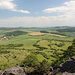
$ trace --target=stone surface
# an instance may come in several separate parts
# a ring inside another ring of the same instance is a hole
[[[14,66],[10,68],[5,70],[6,71],[1,72],[0,75],[26,75],[24,68],[19,66]]]
[[[71,73],[65,72],[61,75],[75,75],[75,73]]]
[[[60,72],[63,74],[61,75],[75,75],[75,56],[74,56],[70,58],[65,62],[61,64],[59,65],[61,66],[55,67],[57,68],[53,70],[52,73],[48,74],[51,75],[55,75]]]

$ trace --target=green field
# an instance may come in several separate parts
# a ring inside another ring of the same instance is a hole
[[[63,51],[67,49],[69,45],[70,46],[72,43],[72,39],[73,41],[74,37],[67,37],[69,36],[65,37],[61,37],[52,35],[49,33],[50,34],[40,35],[35,35],[37,36],[33,35],[25,34],[17,36],[14,36],[14,37],[7,40],[1,41],[0,42],[0,51],[1,49],[0,58],[0,70],[3,70],[10,67],[21,63],[26,57],[28,55],[32,53],[35,54],[35,55],[39,62],[42,62],[44,59],[48,61],[49,64],[53,63],[53,61],[60,57],[61,56],[62,56]],[[23,29],[19,29],[17,30],[27,31],[28,33],[33,32],[40,32],[40,30],[44,30],[41,28],[42,29],[34,28],[36,29],[31,29],[27,30],[29,29],[25,29],[21,30]],[[8,30],[3,30],[3,35],[1,32],[0,37],[2,37],[8,32],[15,31],[16,29],[9,30],[7,29]],[[10,47],[5,45],[10,45],[8,44],[19,45],[17,44],[22,44],[23,46],[12,47],[12,46]],[[43,29],[49,31],[50,32],[52,31],[53,33],[53,30],[55,31],[55,29],[54,29],[52,30],[51,28],[51,30],[46,28],[46,29]]]

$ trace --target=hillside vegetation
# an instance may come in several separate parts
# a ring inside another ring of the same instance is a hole
[[[71,53],[67,53],[70,52],[70,49],[68,47],[72,45],[73,45],[72,42],[72,40],[74,44],[74,37],[69,37],[66,35],[68,37],[64,37],[54,36],[57,34],[53,35],[55,34],[51,35],[53,34],[49,32],[53,32],[57,32],[55,27],[54,29],[52,28],[53,29],[48,28],[48,30],[47,28],[45,29],[44,27],[44,29],[42,28],[28,29],[24,28],[26,29],[22,28],[24,29],[20,29],[16,30],[18,29],[7,30],[3,30],[3,34],[0,34],[1,38],[3,36],[14,36],[14,37],[7,40],[1,41],[0,42],[0,60],[1,58],[0,63],[0,70],[4,70],[15,65],[27,66],[27,68],[25,69],[34,68],[36,70],[38,70],[39,67],[39,72],[42,73],[46,72],[47,74],[49,66],[55,65],[59,65],[62,61],[63,62],[71,56],[75,54],[67,55]],[[64,58],[62,59],[64,60],[57,63],[58,60],[59,62],[60,58]],[[42,33],[39,31],[45,31],[45,33],[44,32]],[[71,47],[70,48],[74,48],[75,46],[75,45]],[[32,33],[35,33],[35,35],[30,34]],[[50,33],[47,33],[46,33],[46,30],[48,31],[47,32],[48,32]],[[60,32],[59,36],[61,34]],[[71,50],[72,51],[74,49]]]
[[[16,36],[20,35],[27,34],[27,32],[21,31],[14,31],[12,32],[8,32],[4,35],[7,36]]]
[[[71,28],[62,29],[58,29],[57,31],[62,32],[75,32],[75,27],[69,27]]]

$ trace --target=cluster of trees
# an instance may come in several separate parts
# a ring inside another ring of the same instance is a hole
[[[32,52],[35,54],[41,54],[44,58],[49,59],[49,56],[44,52],[36,51],[38,52]]]
[[[11,49],[17,47],[22,47],[24,45],[22,44],[10,44],[6,45],[0,45],[0,49],[2,50],[3,49]]]
[[[10,51],[2,50],[0,50],[0,54],[3,54],[10,53]]]
[[[39,45],[36,44],[39,42],[40,42],[40,40],[38,41],[34,44],[32,45],[37,48],[38,48],[38,50],[48,49],[46,47],[42,47]]]
[[[59,32],[75,32],[75,27],[71,27],[72,28],[61,29],[56,30]]]
[[[0,45],[0,54],[4,54],[9,53],[11,52],[6,50],[8,49],[14,49],[14,48],[23,46],[23,44],[10,44],[6,45]]]
[[[51,32],[51,34],[55,34],[65,36],[67,35],[64,33],[60,33],[60,31],[58,32]]]
[[[64,50],[63,57],[68,59],[70,57],[75,56],[75,40],[74,38],[72,45],[68,47],[68,48],[65,52]]]
[[[27,34],[29,32],[19,31],[14,31],[12,32],[8,32],[4,35],[7,36],[16,36],[24,34]]]
[[[21,63],[20,65],[25,67],[27,67],[25,68],[29,70],[27,73],[29,73],[31,75],[36,75],[37,72],[39,75],[47,75],[49,73],[49,69],[50,65],[54,66],[58,65],[63,62],[67,60],[68,58],[73,56],[74,54],[75,56],[75,40],[74,38],[72,45],[68,47],[68,49],[64,51],[63,49],[63,52],[62,57],[60,53],[58,53],[58,49],[56,50],[57,49],[52,50],[54,54],[53,53],[54,58],[56,58],[55,62],[54,60],[52,64],[48,64],[50,63],[46,60],[49,58],[45,52],[38,51],[36,54],[32,54],[32,53],[27,56]],[[7,45],[0,45],[0,49],[4,48],[2,49],[8,49],[12,48],[19,47],[23,46],[23,44],[9,44]],[[47,59],[45,60],[43,60],[42,62],[38,62],[40,61],[38,60],[36,55],[38,54],[42,54],[41,55]],[[37,47],[39,51],[40,50],[46,49],[48,48],[42,47],[36,43],[40,42],[40,40],[36,42],[33,46]],[[61,44],[55,43],[53,44],[56,45],[59,47],[63,46],[64,44],[64,42],[59,43]],[[8,53],[11,51],[6,51],[2,50],[1,52],[0,50],[0,53]],[[29,69],[30,67],[33,68],[33,71],[31,71]],[[47,45],[51,47],[49,48],[52,48],[51,45],[52,44]],[[51,40],[47,40],[50,42],[51,44]],[[13,59],[17,57],[15,56],[14,56]],[[3,67],[6,67],[6,63],[5,66]]]
[[[60,44],[55,43],[56,46],[61,47],[65,45],[64,43],[60,43]]]
[[[9,44],[5,46],[9,47],[20,47],[24,45],[22,44]]]
[[[27,69],[31,67],[35,68],[34,69],[31,73],[31,69],[29,72],[29,69],[27,73],[29,73],[31,75],[36,75],[37,74],[42,75],[46,74],[44,75],[48,74],[49,69],[49,65],[47,60],[43,60],[42,62],[39,62],[35,54],[31,54],[27,56],[23,62],[22,60],[21,66],[23,66],[27,68]]]
[[[39,31],[42,33],[50,33],[47,31]]]
[[[34,44],[33,46],[38,48],[38,50],[43,50],[48,48],[45,47],[41,47],[40,45]]]
[[[75,56],[75,40],[74,38],[72,45],[68,47],[68,49],[63,51],[62,57],[61,55],[58,59],[57,57],[57,61],[56,59],[52,64],[53,66],[57,66],[61,63],[65,61],[70,58],[70,57]]]

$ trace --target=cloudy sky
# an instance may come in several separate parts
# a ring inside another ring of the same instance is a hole
[[[0,0],[0,27],[48,27],[52,26],[50,27],[55,26],[75,26],[75,0]]]

